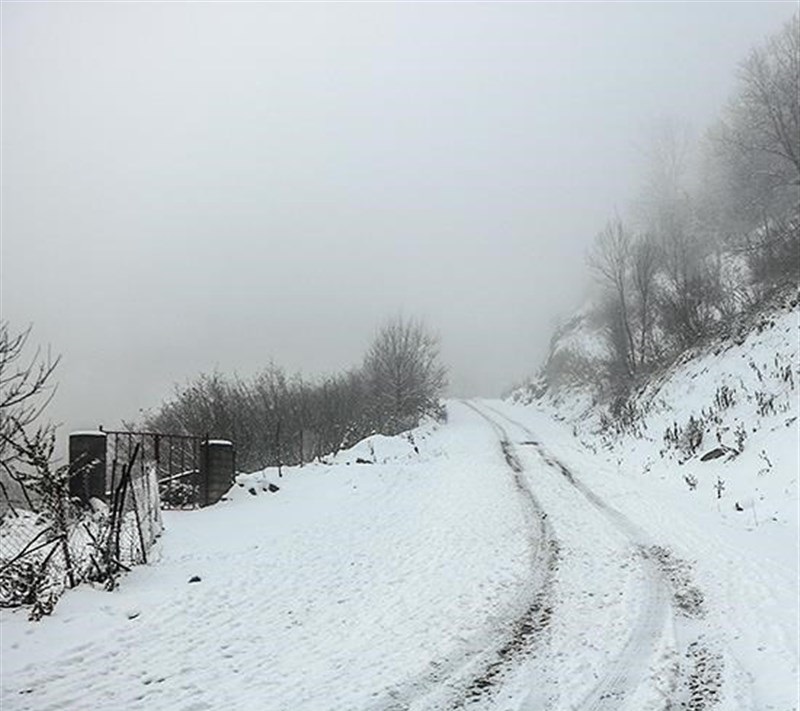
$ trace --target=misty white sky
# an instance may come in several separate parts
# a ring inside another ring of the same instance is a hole
[[[701,131],[714,119],[734,86],[736,63],[794,13],[797,2],[276,4],[270,3],[2,3],[2,314],[16,329],[34,323],[34,340],[64,354],[52,415],[69,429],[117,423],[159,403],[175,382],[214,368],[249,375],[270,361],[311,374],[356,365],[381,319],[399,313],[423,317],[440,334],[454,394],[495,394],[539,365],[554,322],[581,301],[586,279],[584,256],[589,242],[616,208],[624,213],[636,191],[640,146],[649,126],[665,117],[678,117]]]

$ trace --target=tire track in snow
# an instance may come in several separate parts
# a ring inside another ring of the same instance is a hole
[[[528,438],[524,444],[533,446],[548,467],[555,469],[595,507],[616,528],[620,529],[634,546],[638,559],[642,561],[647,582],[637,618],[621,652],[611,662],[607,670],[583,697],[576,708],[592,711],[617,711],[621,703],[647,670],[647,663],[653,654],[669,612],[669,592],[643,553],[648,547],[642,543],[646,535],[620,513],[609,507],[590,490],[577,480],[565,465],[547,453],[535,435],[525,426],[484,403],[484,407],[494,415],[521,429]]]
[[[553,609],[552,590],[559,557],[559,546],[548,520],[523,475],[524,469],[504,428],[470,402],[460,401],[490,425],[497,435],[502,454],[514,477],[514,483],[520,494],[527,522],[531,554],[532,586],[522,612],[506,623],[492,636],[483,635],[467,641],[458,655],[431,663],[431,671],[395,687],[368,707],[368,711],[406,711],[410,709],[445,709],[450,711],[484,703],[495,691],[506,672],[515,667],[536,648],[545,643]]]
[[[594,711],[616,711],[647,673],[649,661],[655,653],[668,620],[681,616],[694,616],[683,607],[682,596],[686,591],[679,588],[672,591],[675,585],[663,563],[663,551],[668,550],[655,545],[645,531],[616,509],[608,504],[591,489],[576,477],[565,464],[546,450],[537,437],[527,426],[484,402],[483,404],[490,412],[518,428],[529,438],[525,443],[534,447],[537,453],[547,466],[558,471],[590,504],[629,539],[643,568],[648,581],[635,626],[631,631],[621,652],[612,661],[608,670],[582,699],[576,708]],[[694,659],[683,673],[684,679],[671,679],[674,685],[683,687],[684,698],[680,707],[697,711],[701,711],[715,705],[719,698],[722,661],[721,655],[706,648],[698,639],[688,645],[687,657]],[[669,699],[666,708],[672,708],[677,699]],[[695,587],[691,591],[702,595]]]
[[[534,494],[524,474],[525,470],[505,428],[473,403],[461,401],[483,419],[495,430],[506,463],[513,473],[516,487],[532,512],[538,530],[535,536],[535,555],[533,563],[533,574],[538,586],[532,601],[522,615],[513,622],[509,639],[494,653],[493,658],[486,663],[479,674],[474,675],[456,707],[475,702],[490,694],[507,671],[521,663],[523,657],[529,654],[538,643],[544,643],[553,611],[553,587],[558,564],[560,547],[546,514]]]

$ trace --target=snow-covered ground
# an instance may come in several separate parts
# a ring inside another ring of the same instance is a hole
[[[135,569],[114,594],[84,588],[67,593],[52,616],[35,625],[26,621],[26,611],[2,612],[2,709],[87,708],[163,708],[326,709],[387,708],[397,699],[416,698],[436,686],[435,678],[454,674],[463,664],[500,643],[502,621],[514,618],[527,603],[535,577],[531,575],[532,550],[525,507],[497,450],[493,431],[467,408],[454,405],[449,426],[415,432],[414,441],[377,437],[336,458],[336,464],[318,464],[286,472],[282,480],[272,471],[245,477],[226,502],[196,512],[165,512],[160,561]],[[277,493],[265,492],[267,480],[281,487]],[[375,460],[375,464],[356,464],[357,459]]]
[[[627,434],[610,443],[586,424],[554,420],[552,410],[497,401],[449,402],[447,425],[426,426],[403,438],[372,437],[326,463],[242,476],[226,501],[199,512],[166,512],[158,559],[131,572],[113,594],[85,587],[67,593],[49,618],[30,624],[24,611],[2,611],[2,709],[437,709],[606,710],[705,709],[790,711],[798,708],[797,423],[797,399],[790,390],[764,415],[739,456],[698,463],[706,447],[691,455],[664,446],[662,423],[686,414],[722,382],[723,365],[696,361],[667,384],[680,406],[661,401],[649,411],[651,434]],[[706,478],[724,477],[727,488],[719,500]],[[750,472],[763,451],[773,464],[767,472]],[[724,411],[750,424],[750,412],[732,405]],[[683,479],[688,466],[701,481],[692,491]],[[691,402],[683,387],[693,387],[698,399]]]

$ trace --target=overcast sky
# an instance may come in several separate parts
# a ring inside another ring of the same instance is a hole
[[[615,209],[625,212],[636,190],[642,139],[653,122],[675,116],[701,130],[715,118],[734,86],[736,65],[752,47],[794,13],[796,2],[638,3],[325,3],[2,3],[2,315],[15,328],[34,323],[33,339],[63,354],[53,415],[69,429],[117,424],[168,396],[174,383],[214,368],[249,376],[271,359],[292,371],[329,372],[357,364],[381,319],[399,313],[421,317],[440,334],[454,394],[494,394],[538,367],[555,321],[579,304],[585,289],[584,255],[592,238]]]

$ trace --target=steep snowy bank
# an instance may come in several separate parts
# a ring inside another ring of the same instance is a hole
[[[793,536],[797,529],[798,467],[798,433],[800,429],[800,308],[796,291],[777,299],[777,304],[731,329],[731,333],[689,353],[650,381],[627,401],[615,417],[610,417],[606,406],[595,403],[591,386],[566,386],[534,398],[531,388],[517,390],[511,400],[535,404],[558,420],[567,422],[584,445],[617,465],[619,470],[666,482],[720,513],[721,517],[733,526],[774,528],[774,523]],[[593,342],[597,334],[586,329],[568,333],[556,351],[567,349],[586,356],[583,341]]]

